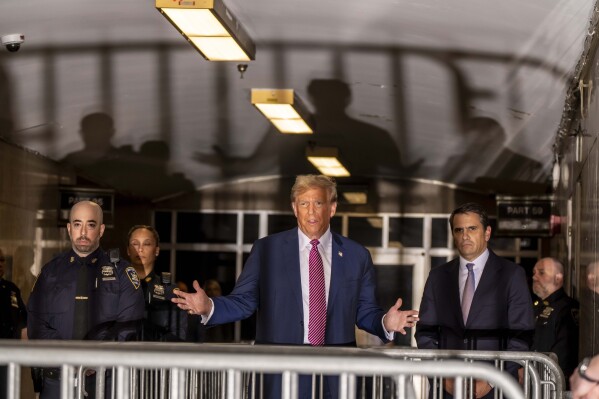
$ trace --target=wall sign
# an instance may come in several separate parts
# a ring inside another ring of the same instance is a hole
[[[552,202],[551,197],[527,197],[497,196],[497,235],[512,236],[534,236],[538,237],[545,236],[551,236],[552,230],[551,222],[552,218]]]
[[[60,188],[60,204],[58,226],[66,226],[69,220],[69,211],[74,204],[81,201],[91,201],[100,205],[103,211],[104,223],[107,227],[113,227],[114,207],[114,190],[108,189],[101,189],[77,187],[70,187],[66,188]]]

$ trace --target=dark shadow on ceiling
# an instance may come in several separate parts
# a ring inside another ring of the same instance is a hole
[[[214,152],[197,154],[196,161],[221,168],[221,176],[228,179],[252,175],[273,174],[273,164],[281,175],[291,175],[316,171],[305,159],[305,147],[310,144],[321,146],[333,145],[340,148],[341,156],[348,164],[354,176],[417,176],[421,169],[421,158],[409,165],[401,164],[402,155],[399,150],[410,151],[410,145],[405,118],[405,99],[395,104],[394,115],[397,125],[395,136],[378,127],[350,117],[345,111],[351,97],[349,86],[342,79],[311,81],[308,91],[316,108],[316,133],[309,138],[283,136],[273,130],[266,131],[255,153],[244,159],[229,155],[230,133],[228,100],[227,96],[216,99],[220,103]],[[158,94],[160,101],[160,137],[165,140],[153,144],[164,148],[136,153],[129,145],[116,149],[110,143],[100,151],[86,144],[84,149],[66,157],[64,161],[75,166],[85,173],[102,177],[102,183],[128,193],[146,198],[155,198],[193,188],[191,183],[181,174],[171,174],[166,170],[169,156],[168,142],[172,129],[173,108],[165,96]],[[471,118],[470,101],[472,97],[492,97],[492,93],[472,91],[457,65],[462,60],[510,64],[515,68],[519,65],[543,69],[560,79],[562,72],[538,59],[527,57],[516,59],[509,53],[502,54],[417,47],[304,42],[265,42],[257,44],[264,50],[280,50],[275,58],[275,72],[280,85],[286,82],[285,54],[295,51],[320,50],[336,54],[338,75],[343,76],[342,54],[357,53],[389,54],[394,66],[406,56],[417,56],[430,59],[444,66],[454,78],[456,96],[465,96],[456,100],[459,123],[465,124]],[[101,102],[105,110],[111,109],[114,93],[109,89],[114,84],[111,58],[120,53],[152,51],[160,54],[158,72],[161,92],[168,92],[171,88],[169,81],[170,71],[168,61],[176,51],[192,51],[187,43],[160,42],[156,43],[127,43],[92,46],[87,44],[38,48],[31,46],[19,57],[41,57],[43,62],[43,111],[46,124],[55,123],[56,118],[53,68],[59,58],[65,55],[97,53],[101,55],[99,80],[103,89]],[[33,136],[19,130],[19,142],[23,142],[22,136],[51,144],[56,133],[49,124]],[[10,103],[8,94],[8,78],[0,77],[0,108],[5,109]],[[157,180],[136,177],[141,170],[157,172],[157,176],[164,176],[164,188],[158,188]],[[12,115],[0,115],[2,133],[9,134],[14,120]],[[226,93],[227,79],[219,67],[217,93]],[[394,78],[395,98],[399,98],[404,86],[401,76],[396,74]],[[502,158],[518,162],[518,156],[507,156]],[[195,182],[202,185],[211,181]],[[451,173],[445,173],[450,180]]]
[[[262,142],[258,145],[254,153],[245,158],[229,156],[223,148],[215,145],[214,154],[196,153],[196,161],[221,168],[223,177],[229,178],[258,175],[268,173],[274,169],[282,176],[291,176],[308,173],[319,173],[306,159],[306,148],[311,147],[335,147],[339,150],[341,159],[354,177],[373,177],[381,175],[390,176],[408,176],[416,172],[421,161],[409,166],[401,165],[398,146],[388,132],[376,126],[351,117],[345,112],[351,101],[351,92],[347,83],[334,79],[317,79],[310,82],[307,89],[315,109],[314,115],[314,133],[306,135],[282,134],[272,127],[264,134]]]
[[[514,152],[506,146],[506,134],[502,126],[494,119],[486,117],[473,117],[465,122],[462,134],[462,152],[449,158],[445,167],[443,180],[456,182],[461,186],[494,193],[513,194],[545,194],[550,188],[549,184],[535,182],[546,180],[540,163],[524,155]],[[476,169],[474,174],[472,168]]]
[[[115,133],[113,119],[107,113],[93,113],[85,116],[81,121],[80,132],[84,145],[82,149],[69,154],[63,158],[62,162],[75,168],[81,175],[114,189],[122,194],[138,198],[154,200],[195,190],[193,183],[180,173],[170,173],[168,167],[170,152],[168,144],[161,140],[153,140],[144,142],[137,153],[132,147],[127,145],[118,148],[111,144],[111,140]]]

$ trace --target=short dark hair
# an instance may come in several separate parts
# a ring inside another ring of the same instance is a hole
[[[128,245],[133,233],[137,230],[141,229],[145,229],[151,232],[155,238],[156,246],[158,246],[160,241],[158,232],[157,231],[153,226],[147,225],[135,225],[129,230],[128,235],[127,241]]]
[[[470,202],[461,205],[452,212],[449,218],[450,226],[453,231],[453,224],[454,216],[457,214],[474,213],[479,215],[480,221],[485,231],[489,225],[489,219],[486,211],[479,203]]]

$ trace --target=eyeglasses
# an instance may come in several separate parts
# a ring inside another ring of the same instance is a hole
[[[597,379],[592,378],[586,375],[586,372],[589,366],[591,359],[590,357],[587,357],[583,359],[578,368],[578,372],[581,378],[582,378],[587,381],[595,384],[599,384],[599,380]]]

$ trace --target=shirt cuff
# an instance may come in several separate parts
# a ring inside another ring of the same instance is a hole
[[[201,324],[206,325],[211,318],[214,312],[214,303],[212,299],[210,297],[209,300],[211,303],[211,309],[210,313],[206,316],[207,315],[200,315],[201,317]]]
[[[389,332],[385,329],[384,322],[384,318],[386,317],[386,313],[382,318],[381,322],[383,330],[388,341],[393,341],[394,339],[395,333],[394,331],[390,332]]]

